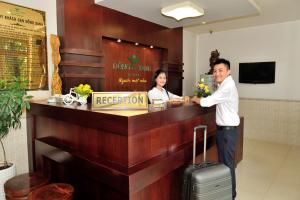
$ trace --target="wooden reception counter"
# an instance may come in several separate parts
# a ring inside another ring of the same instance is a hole
[[[44,102],[31,102],[31,108],[28,112],[27,122],[30,168],[34,171],[42,170],[56,182],[69,182],[75,187],[75,199],[104,199],[115,200],[119,199],[142,200],[173,200],[180,199],[182,171],[191,160],[192,156],[192,143],[193,127],[200,124],[208,125],[208,148],[212,149],[216,146],[214,141],[215,129],[215,108],[202,108],[197,105],[190,103],[182,105],[169,105],[162,109],[149,108],[148,110],[132,111],[96,111],[91,109],[89,104],[84,106],[76,105],[68,106],[61,104],[52,104]],[[242,159],[242,136],[240,139],[237,155],[238,162]],[[199,133],[198,144],[198,153],[202,152],[202,144],[203,136]],[[244,130],[241,123],[241,133]],[[214,155],[211,159],[217,158]]]

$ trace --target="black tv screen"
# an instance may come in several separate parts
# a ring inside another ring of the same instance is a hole
[[[272,62],[263,62],[243,63],[239,63],[239,83],[249,83],[260,84],[275,83],[275,63],[274,61]]]

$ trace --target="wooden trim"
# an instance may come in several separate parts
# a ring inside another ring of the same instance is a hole
[[[91,73],[87,74],[71,73],[65,73],[61,75],[63,76],[61,77],[66,78],[90,78],[94,79],[92,78],[103,79],[104,77],[104,75],[102,74],[89,74]]]
[[[103,63],[94,63],[88,62],[76,61],[72,60],[74,61],[64,61],[60,62],[60,65],[67,66],[65,67],[72,66],[88,67],[99,68],[104,68]]]
[[[85,49],[69,48],[63,48],[65,49],[61,49],[60,52],[61,53],[73,54],[82,55],[90,56],[103,57],[103,52]]]

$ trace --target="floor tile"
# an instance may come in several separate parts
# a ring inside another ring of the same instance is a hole
[[[237,178],[237,194],[238,192],[237,200],[300,200],[300,146],[293,146],[244,138],[244,153],[242,162],[238,166],[236,170]]]
[[[272,185],[270,189],[266,194],[263,200],[299,200],[300,198],[300,187],[298,186],[285,185],[282,183],[276,183]]]

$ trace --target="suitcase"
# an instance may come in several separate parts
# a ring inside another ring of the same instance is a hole
[[[207,129],[207,125],[200,125],[195,127],[194,126],[193,145],[193,163],[186,168],[183,175],[182,200],[232,200],[232,189],[231,176],[230,169],[226,166],[224,164],[208,162],[206,160],[206,151]],[[204,129],[204,145],[203,158],[204,162],[200,164],[195,164],[196,150],[196,133],[197,129]]]

